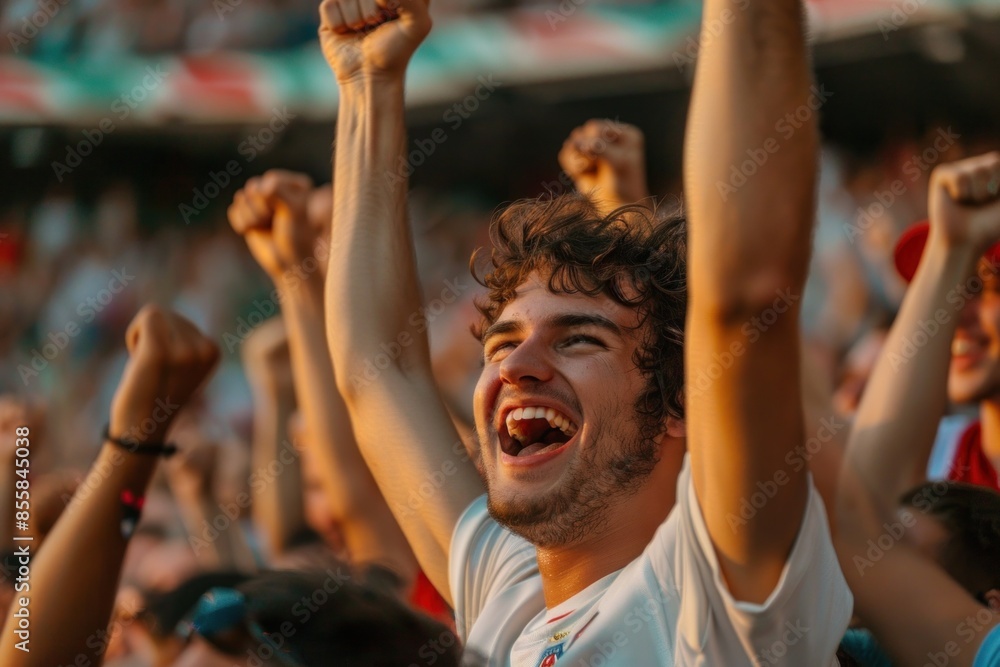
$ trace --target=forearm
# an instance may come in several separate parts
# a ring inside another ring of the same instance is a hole
[[[289,420],[295,409],[296,396],[290,388],[277,385],[265,369],[250,370],[252,390],[254,397],[254,416],[251,464],[254,471],[265,471],[278,460],[290,457],[295,465],[283,465],[281,474],[268,484],[251,484],[252,520],[265,542],[268,556],[274,557],[284,552],[293,536],[305,526],[302,496],[302,476],[290,444],[288,429]]]
[[[408,544],[378,488],[357,446],[346,407],[337,389],[333,366],[329,356],[323,319],[322,284],[314,288],[306,286],[284,296],[282,306],[288,332],[293,374],[300,409],[308,434],[305,445],[320,468],[324,487],[332,512],[341,526],[348,550],[357,562],[377,562],[390,567],[407,582],[416,575],[416,561]]]
[[[774,300],[776,290],[802,285],[808,260],[817,164],[818,138],[815,101],[811,99],[809,61],[803,30],[803,14],[800,0],[774,0],[767,2],[737,2],[733,0],[706,0],[702,26],[727,24],[720,36],[704,32],[686,133],[685,170],[686,195],[691,219],[698,221],[690,228],[689,269],[694,280],[690,298],[694,310],[703,305],[743,311]],[[794,126],[782,122],[805,105],[811,118]],[[741,173],[744,164],[763,153],[767,161],[748,175]]]
[[[406,136],[403,113],[403,80],[386,76],[341,86],[334,182],[334,223],[326,293],[327,333],[334,365],[345,389],[352,392],[362,381],[366,367],[380,354],[388,358],[390,369],[416,370],[431,373],[425,326],[421,327],[419,285],[406,209],[408,183],[402,165],[406,163]],[[383,346],[399,352],[384,355]]]
[[[949,298],[970,274],[975,254],[971,249],[947,249],[935,243],[933,237],[928,243],[918,271],[907,292],[861,401],[848,447],[847,462],[876,500],[882,513],[893,511],[898,502],[899,495],[926,477],[926,466],[939,422],[946,408],[946,392],[951,343],[958,321],[958,313]],[[937,328],[933,334],[927,332],[928,323]]]
[[[31,560],[28,590],[17,593],[0,642],[0,663],[12,667],[78,664],[78,656],[85,656],[94,664],[99,664],[98,647],[104,646],[103,635],[111,617],[126,544],[121,532],[123,513],[121,495],[126,489],[138,498],[144,495],[156,464],[156,457],[129,453],[106,444],[87,477],[46,540],[44,548]],[[14,633],[18,621],[12,614],[22,606],[16,599],[27,597],[31,623],[30,654],[14,647],[19,640]]]
[[[808,497],[807,467],[789,459],[806,440],[801,395],[798,313],[810,245],[818,145],[815,119],[802,124],[776,148],[776,123],[807,101],[810,81],[800,0],[741,3],[724,0],[707,0],[702,25],[728,24],[720,35],[705,34],[697,68],[685,148],[685,187],[688,200],[688,300],[684,370],[689,378],[704,377],[712,381],[692,383],[686,394],[686,424],[693,483],[730,592],[743,601],[763,602],[777,584],[801,524]],[[728,185],[733,173],[758,149],[768,156],[766,164],[736,187]],[[741,520],[742,506],[764,486],[775,486],[775,498],[748,520]],[[721,363],[722,375],[706,375]]]

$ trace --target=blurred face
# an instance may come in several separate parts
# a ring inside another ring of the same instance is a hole
[[[606,297],[554,294],[533,274],[484,335],[484,368],[476,389],[474,408],[491,513],[499,522],[541,547],[569,544],[598,529],[608,506],[638,489],[657,461],[659,438],[651,442],[640,434],[641,421],[634,405],[647,382],[632,360],[637,346],[638,314]]]
[[[961,297],[965,302],[960,314],[959,324],[952,344],[952,354],[948,383],[949,398],[956,403],[967,403],[976,402],[1000,396],[1000,279],[983,261],[979,272],[983,285],[982,292],[973,294],[971,290]],[[973,280],[970,287],[976,287],[978,278]]]

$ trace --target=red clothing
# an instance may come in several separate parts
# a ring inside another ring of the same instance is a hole
[[[454,622],[450,608],[421,569],[418,574],[410,600],[412,605],[449,627],[454,627]]]
[[[991,488],[1000,491],[1000,483],[997,471],[983,450],[982,446],[981,425],[979,421],[975,421],[962,432],[948,475],[948,480],[968,483]]]

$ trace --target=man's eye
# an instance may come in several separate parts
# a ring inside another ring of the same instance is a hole
[[[509,342],[503,342],[493,346],[486,351],[486,359],[489,361],[493,361],[498,357],[513,349],[515,343],[507,341]]]
[[[563,347],[580,344],[589,344],[598,345],[603,347],[603,343],[599,340],[591,336],[577,334],[566,339],[563,343]]]

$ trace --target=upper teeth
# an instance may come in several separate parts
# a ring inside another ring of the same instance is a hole
[[[521,442],[525,442],[528,436],[521,432],[519,423],[524,420],[539,419],[546,419],[551,427],[559,429],[568,436],[572,437],[577,432],[577,426],[567,417],[553,408],[539,407],[532,407],[517,408],[507,414],[506,425],[510,435]]]
[[[971,351],[972,345],[968,340],[957,339],[952,342],[952,355],[962,355]]]

